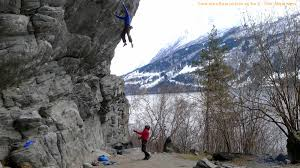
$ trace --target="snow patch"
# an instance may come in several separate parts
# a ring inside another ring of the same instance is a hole
[[[187,65],[177,74],[180,75],[178,74],[183,74],[190,73],[196,71],[198,67],[192,67],[191,65]]]
[[[147,84],[141,86],[141,88],[151,88],[159,84],[164,78],[165,77],[161,77],[151,83]]]
[[[124,80],[128,80],[136,78],[149,77],[160,76],[160,73],[156,72],[156,73],[145,72],[147,73],[141,73],[137,71],[135,71],[129,74],[124,77]]]

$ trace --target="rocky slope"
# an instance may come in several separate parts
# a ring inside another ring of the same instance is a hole
[[[127,142],[128,104],[124,94],[124,85],[123,80],[110,74],[110,64],[116,46],[120,40],[120,34],[123,24],[112,16],[115,11],[121,12],[120,0],[0,0],[0,7],[0,121],[0,161],[7,163],[10,167],[21,167],[29,164],[33,168],[51,167],[72,168],[81,167],[82,163],[91,159],[93,151],[105,146],[109,146],[117,142]],[[137,8],[140,0],[133,0],[126,4],[133,16]],[[23,146],[29,139],[34,143],[26,150]]]

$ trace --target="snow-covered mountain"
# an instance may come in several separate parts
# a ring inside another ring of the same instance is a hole
[[[156,56],[150,61],[150,63],[123,76],[125,82],[126,94],[138,94],[145,90],[149,93],[158,93],[162,91],[173,92],[191,92],[199,90],[198,81],[194,72],[197,68],[194,64],[195,61],[199,61],[200,55],[200,51],[209,45],[207,36],[202,36],[195,40],[182,45],[179,38],[174,44],[160,50]],[[242,27],[234,27],[230,29],[219,32],[219,34],[221,45],[225,45],[228,49],[225,58],[226,63],[232,67],[239,75],[237,80],[239,80],[241,84],[249,82],[249,76],[251,76],[251,71],[249,71],[254,63],[258,60],[255,47],[253,45],[253,39],[247,32],[247,27],[246,25]],[[282,19],[278,19],[278,20],[265,26],[266,29],[278,30],[277,34],[280,38],[284,23]],[[275,42],[274,41],[270,41],[271,44]]]

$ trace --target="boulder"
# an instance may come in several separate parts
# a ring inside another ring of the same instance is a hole
[[[84,163],[83,166],[83,168],[93,168],[93,165],[89,163]]]
[[[213,160],[220,161],[230,161],[234,159],[235,157],[235,155],[230,153],[222,152],[217,152],[219,153],[214,153],[213,156]]]
[[[300,131],[297,131],[289,133],[287,141],[287,146],[288,156],[291,161],[291,163],[300,163]]]
[[[210,161],[206,158],[203,159],[198,161],[195,167],[194,165],[194,168],[247,168],[244,166],[238,166],[226,163],[214,162],[214,163]]]
[[[192,149],[191,148],[190,153],[194,155],[199,155],[199,151],[195,150],[197,149]]]
[[[163,151],[169,153],[175,152],[179,152],[179,150],[172,142],[171,137],[168,137],[165,142],[164,145]]]
[[[219,168],[219,167],[211,162],[205,158],[203,159],[198,161],[195,167],[193,168]]]
[[[281,153],[281,154],[278,155],[275,159],[276,161],[286,163],[288,159],[288,156]]]
[[[268,155],[264,158],[264,162],[269,163],[273,163],[277,161],[273,158],[273,156]]]
[[[114,145],[113,144],[113,148],[117,151],[115,152],[119,155],[122,155],[123,154],[123,150],[124,148],[122,144],[123,143],[118,143]]]

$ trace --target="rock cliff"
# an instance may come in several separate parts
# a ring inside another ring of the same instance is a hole
[[[109,146],[115,143],[127,141],[128,107],[129,106],[124,94],[124,82],[118,77],[110,75],[110,64],[113,57],[115,48],[120,40],[120,34],[123,24],[113,16],[114,12],[122,12],[120,0],[0,0],[0,132],[0,160],[12,167],[22,167],[29,164],[33,168],[51,167],[70,168],[81,167],[82,163],[95,157],[92,152],[104,146]],[[140,0],[131,0],[126,3],[132,15],[134,15]],[[28,149],[24,148],[24,144],[29,140],[33,141]]]

